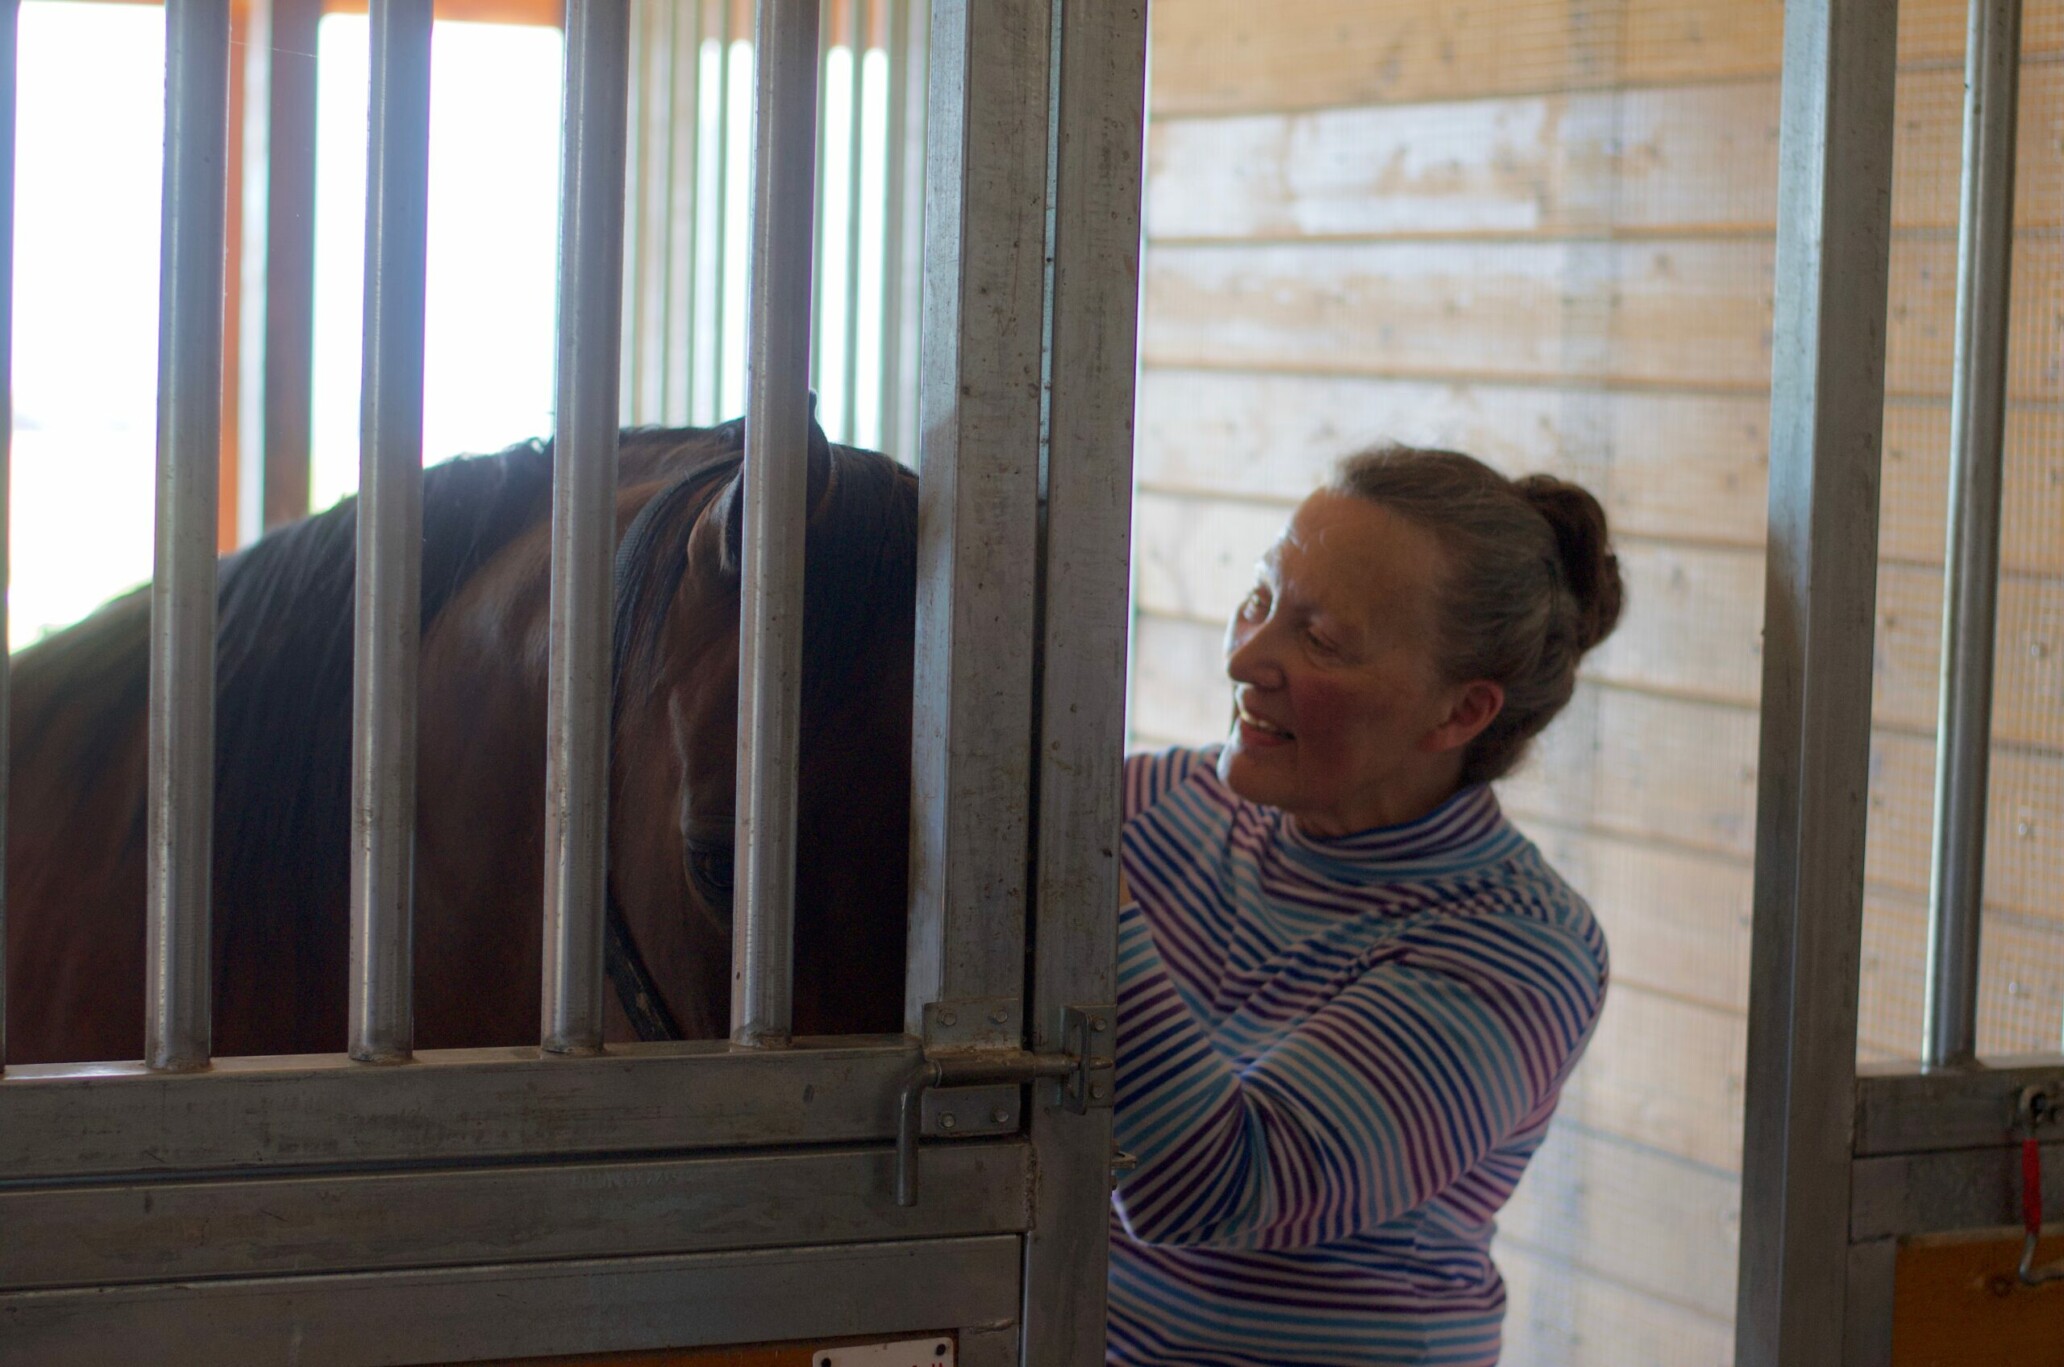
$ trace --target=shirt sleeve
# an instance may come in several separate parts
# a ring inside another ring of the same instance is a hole
[[[1382,956],[1299,1026],[1242,1067],[1217,1048],[1162,961],[1146,916],[1130,898],[1120,914],[1117,1140],[1139,1163],[1116,1187],[1115,1208],[1132,1238],[1150,1244],[1279,1250],[1335,1242],[1385,1224],[1435,1197],[1521,1128],[1541,1117],[1584,1044],[1603,997],[1603,967],[1574,936],[1541,922],[1513,916],[1428,916],[1387,943]]]

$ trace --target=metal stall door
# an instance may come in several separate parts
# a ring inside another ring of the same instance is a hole
[[[2037,1191],[2040,1169],[2064,1170],[2064,1144],[2053,1127],[2064,1104],[2064,1057],[1978,1061],[1974,1048],[2005,389],[2019,0],[1972,0],[1969,17],[1941,722],[1939,734],[1926,1040],[1918,1063],[1859,1072],[1856,1061],[1870,735],[1893,140],[1896,0],[1812,0],[1787,5],[1771,433],[1770,512],[1737,1353],[1743,1367],[1893,1361],[1894,1262],[1908,1236],[2026,1223],[2021,1280],[2042,1277],[2030,1264],[2043,1219],[2064,1215],[2064,1190]]]
[[[937,0],[931,20],[913,895],[904,1035],[789,1037],[801,441],[806,392],[816,0],[761,0],[755,206],[746,609],[741,642],[741,868],[731,1040],[601,1047],[607,640],[619,367],[627,22],[618,0],[570,0],[564,160],[544,978],[538,1048],[416,1051],[410,989],[414,590],[419,545],[422,274],[430,0],[375,0],[368,320],[356,676],[350,1041],[337,1055],[211,1059],[208,955],[215,417],[220,391],[223,144],[229,0],[169,0],[159,559],[153,622],[149,1052],[143,1061],[13,1067],[0,1074],[0,1364],[168,1362],[428,1363],[750,1343],[811,1347],[849,1337],[935,1336],[966,1363],[1102,1361],[1116,873],[1144,44],[1144,7],[1047,0]]]

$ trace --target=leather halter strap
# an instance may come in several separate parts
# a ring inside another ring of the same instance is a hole
[[[605,971],[621,1005],[641,1041],[677,1041],[684,1035],[657,987],[631,933],[624,911],[611,881],[606,892]]]

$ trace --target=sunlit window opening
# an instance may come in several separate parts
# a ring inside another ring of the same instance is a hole
[[[558,167],[563,38],[557,28],[441,22],[434,28],[425,352],[424,453],[428,464],[465,452],[489,452],[552,431]],[[311,507],[318,510],[357,489],[370,29],[365,15],[332,14],[320,24],[315,322]]]
[[[19,10],[13,373],[12,570],[8,601],[10,649],[84,616],[105,599],[150,578],[152,555],[160,177],[163,117],[164,17],[156,7],[27,1]]]
[[[21,8],[17,175],[14,487],[10,646],[18,649],[151,576],[165,14],[156,6],[25,0]],[[556,28],[439,21],[433,43],[423,454],[427,464],[552,433],[554,401],[557,205],[564,38]],[[912,386],[884,363],[913,319],[894,316],[889,261],[901,205],[891,205],[892,82],[909,78],[876,39],[840,32],[823,57],[813,375],[820,420],[832,439],[869,447],[910,440],[890,432],[885,385]],[[676,311],[664,331],[688,344],[624,362],[663,376],[664,408],[626,396],[626,421],[716,423],[745,408],[754,82],[753,44],[710,34],[684,43],[696,89],[673,136],[693,140],[682,186],[638,185],[639,157],[631,157],[631,197],[661,193],[683,224],[669,298],[633,306]],[[369,22],[364,14],[329,14],[319,30],[310,510],[317,512],[357,489],[359,459]],[[632,294],[650,283],[627,261]]]

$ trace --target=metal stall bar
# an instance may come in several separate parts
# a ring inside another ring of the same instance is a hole
[[[674,19],[668,47],[673,64],[669,124],[669,207],[666,214],[667,300],[662,338],[665,358],[660,421],[673,426],[692,422],[692,392],[696,363],[696,226],[700,209],[698,202],[701,51],[704,20],[702,0],[673,0]]]
[[[826,251],[827,222],[821,207],[829,203],[828,109],[824,105],[824,92],[829,84],[831,51],[837,40],[836,27],[841,5],[840,0],[831,0],[829,8],[820,7],[820,29],[816,57],[816,93],[814,170],[816,203],[821,210],[813,216],[813,291],[822,291],[828,279]],[[822,387],[824,372],[824,344],[823,329],[826,300],[813,294],[809,346],[813,389]]]
[[[919,330],[909,323],[921,315],[920,300],[924,177],[908,175],[914,146],[921,172],[926,136],[924,117],[929,76],[929,23],[913,23],[913,0],[888,0],[888,97],[885,130],[881,408],[880,448],[907,461],[917,460],[915,404]]]
[[[239,542],[308,515],[312,408],[317,33],[321,12],[320,0],[261,0],[253,5],[246,68],[244,143],[245,201],[239,441]]]
[[[620,0],[568,0],[566,11],[566,87],[562,150],[557,373],[547,719],[544,950],[542,1044],[549,1053],[593,1052],[602,1046],[604,930],[610,705],[610,661],[618,424],[618,392],[629,35],[628,8]]]
[[[810,387],[820,13],[819,0],[759,0],[755,33],[754,175],[749,276],[748,370],[736,817],[741,917],[733,936],[732,1035],[741,1044],[783,1046],[791,1034],[794,901],[808,451],[811,439]]]
[[[843,334],[841,361],[841,410],[837,418],[843,441],[858,442],[858,359],[860,340],[862,183],[865,60],[872,34],[872,7],[868,0],[847,0],[850,19],[848,34],[849,64],[847,173]]]
[[[715,163],[711,244],[706,248],[713,263],[709,333],[708,392],[702,401],[712,422],[725,418],[724,379],[728,356],[727,317],[730,305],[729,262],[730,258],[729,199],[734,150],[731,144],[730,109],[732,94],[731,52],[736,36],[736,9],[741,0],[717,0],[716,34],[718,47],[715,111]]]
[[[1129,599],[1129,546],[1146,46],[1144,3],[1071,4],[1063,2],[1060,24],[1048,425],[1045,483],[1044,610],[1034,995],[1028,1024],[1037,1050],[1066,1048],[1065,1013],[1084,1004],[1091,1049],[1109,1055],[1115,1035],[1116,908]],[[1042,1175],[1026,1249],[1023,1362],[1091,1367],[1104,1359],[1111,1128],[1108,1108],[1070,1115],[1036,1093],[1030,1129]]]
[[[2021,8],[2020,0],[1973,0],[1969,8],[1949,491],[1923,1062],[1928,1067],[1965,1065],[1975,1060],[2000,535]]]
[[[15,130],[18,10],[19,0],[0,0],[0,870],[4,870],[11,703],[11,663],[3,646],[8,638],[7,592],[11,578],[10,518],[11,514],[12,332]],[[6,983],[6,879],[0,875],[0,1073],[5,1071],[7,998]]]
[[[162,203],[156,525],[150,642],[146,869],[147,949],[145,1061],[155,1069],[203,1068],[211,1051],[210,914],[213,797],[217,491],[220,448],[230,0],[175,0],[167,6],[166,132]]]
[[[1742,1367],[1841,1361],[1867,792],[1871,688],[1892,147],[1896,0],[1797,0],[1786,9],[1776,270],[1768,544],[1737,1350]]]
[[[420,592],[424,353],[432,14],[431,0],[372,0],[361,430],[354,632],[349,1053],[365,1063],[406,1060],[413,1048],[413,901]]]
[[[912,892],[905,1016],[909,1031],[946,1046],[1013,1046],[1022,1034],[1039,471],[1051,0],[940,0],[932,6],[927,166],[931,195],[925,220],[920,513],[912,800]]]

